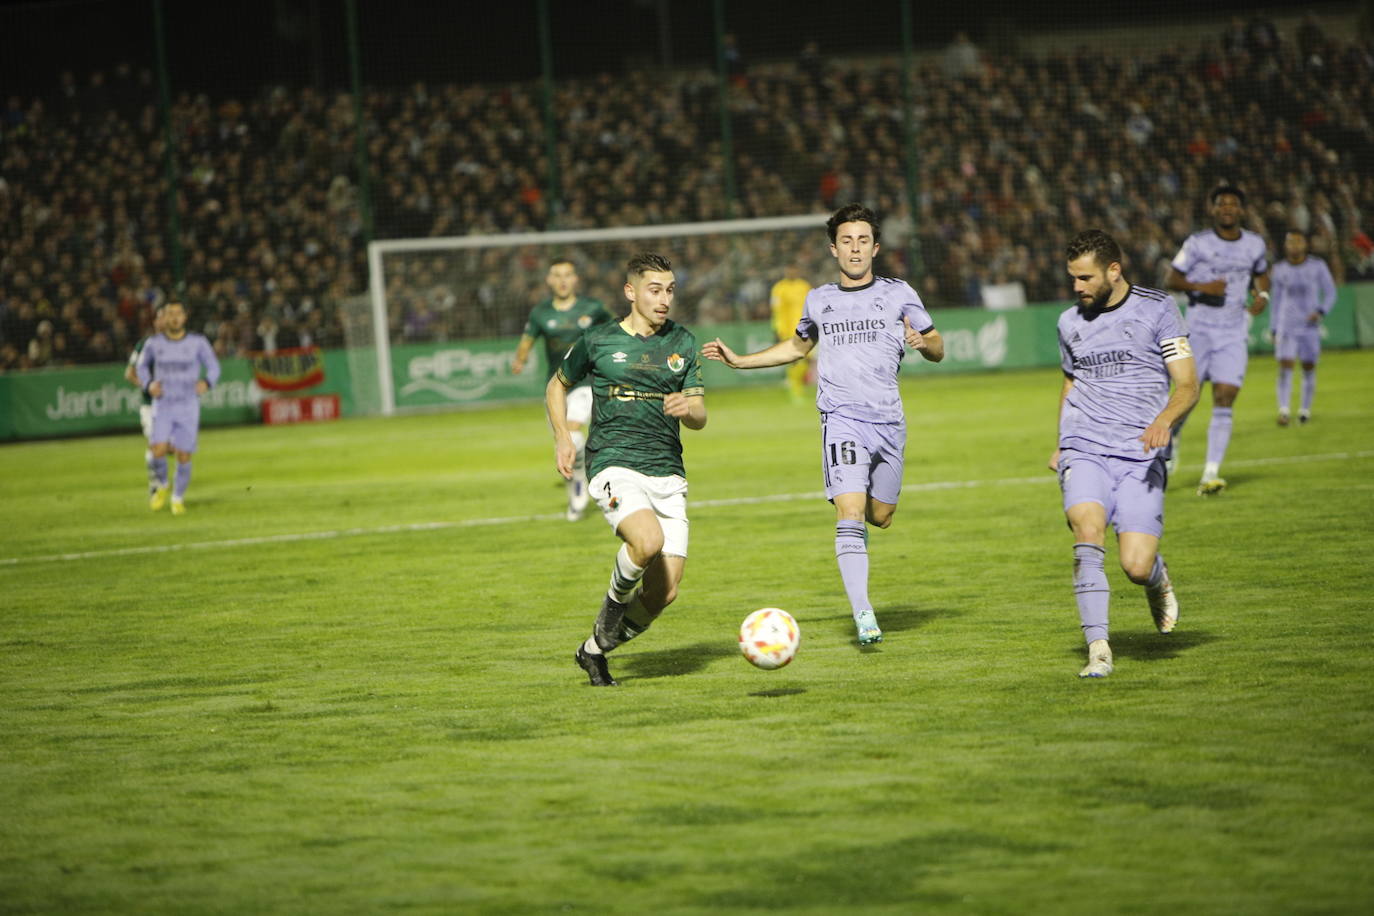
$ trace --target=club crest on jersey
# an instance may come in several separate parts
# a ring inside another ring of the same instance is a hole
[[[584,330],[590,326],[592,322],[591,316],[587,315],[580,316],[577,321],[577,325],[579,328]]]
[[[619,351],[612,354],[613,360],[616,363],[624,363],[626,360],[627,354],[623,352]]]
[[[673,353],[667,360],[667,365],[670,370],[675,373],[681,372],[685,367],[685,360],[679,353]]]
[[[881,298],[873,300],[872,307],[879,311],[883,311],[885,306],[884,302]]]
[[[551,329],[556,327],[557,323],[556,319],[550,319],[546,322],[546,326]]]

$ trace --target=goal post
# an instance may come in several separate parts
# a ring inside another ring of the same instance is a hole
[[[440,380],[405,381],[418,365],[433,370],[437,360],[406,355],[436,351],[439,367],[474,366],[495,377],[508,342],[523,331],[530,309],[549,294],[544,279],[552,259],[571,258],[580,273],[579,293],[602,300],[613,312],[623,312],[623,266],[634,253],[655,250],[672,259],[679,284],[673,317],[692,327],[768,317],[769,290],[790,263],[799,266],[804,277],[817,284],[834,272],[823,232],[828,213],[794,216],[596,229],[373,241],[368,247],[370,314],[355,309],[345,325],[347,346],[374,364],[375,391],[356,398],[381,415],[464,403],[465,392]],[[533,362],[523,378],[507,377],[497,386],[481,386],[485,395],[531,396],[543,386]]]

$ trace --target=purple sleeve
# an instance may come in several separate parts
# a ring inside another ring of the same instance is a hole
[[[928,312],[919,298],[912,289],[913,302],[904,303],[901,308],[902,317],[907,318],[912,328],[924,334],[934,329],[934,324]]]
[[[1156,330],[1155,340],[1159,343],[1170,340],[1188,336],[1178,309],[1171,298],[1161,305],[1160,318]]]
[[[1178,253],[1170,264],[1173,268],[1186,275],[1196,263],[1198,259],[1193,236],[1189,236],[1184,242]]]
[[[1061,328],[1058,333],[1058,341],[1061,358],[1061,369],[1065,377],[1073,378],[1073,362],[1072,355]]]
[[[1337,292],[1333,277],[1327,264],[1324,260],[1318,260],[1320,267],[1318,272],[1319,282],[1319,299],[1317,309],[1322,315],[1328,314],[1334,306],[1337,296]]]
[[[221,374],[221,368],[218,360],[207,338],[200,337],[200,360],[206,371],[206,382],[212,389],[219,381]]]
[[[813,340],[818,340],[819,336],[817,327],[812,315],[812,304],[815,291],[807,293],[801,317],[796,328],[796,335],[802,339]]]

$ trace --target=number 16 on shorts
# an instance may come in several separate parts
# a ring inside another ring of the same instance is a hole
[[[884,503],[896,504],[900,493],[903,469],[906,432],[905,423],[869,423],[833,414],[822,414],[822,460],[827,499],[843,493],[864,493]]]

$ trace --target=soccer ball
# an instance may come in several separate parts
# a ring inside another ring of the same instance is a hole
[[[764,669],[776,669],[787,665],[794,657],[800,642],[800,630],[794,618],[786,611],[776,608],[763,608],[748,615],[740,626],[739,643],[744,657],[755,666]]]

